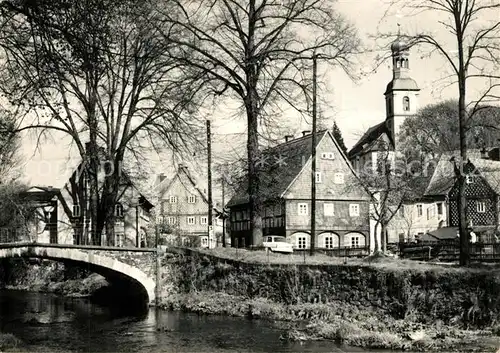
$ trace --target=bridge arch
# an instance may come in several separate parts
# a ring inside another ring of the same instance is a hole
[[[65,263],[71,263],[79,265],[103,276],[111,283],[125,284],[133,293],[136,297],[148,303],[154,302],[156,298],[155,293],[156,282],[140,269],[108,256],[99,255],[87,250],[83,251],[77,248],[69,248],[57,247],[53,245],[46,245],[35,244],[31,245],[23,245],[0,248],[0,259],[13,258],[19,257],[48,259]]]

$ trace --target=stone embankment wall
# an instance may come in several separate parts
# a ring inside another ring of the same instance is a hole
[[[372,310],[381,311],[396,319],[406,318],[425,323],[457,324],[472,328],[495,324],[500,314],[500,270],[492,269],[462,269],[437,265],[411,268],[394,265],[367,264],[351,265],[279,265],[251,264],[217,258],[209,255],[188,252],[184,254],[166,254],[162,262],[162,297],[167,299],[169,295],[199,291],[213,291],[246,298],[265,298],[278,303],[290,304],[311,303],[343,303],[354,305],[361,310]]]

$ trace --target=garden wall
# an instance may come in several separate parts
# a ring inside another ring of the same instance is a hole
[[[500,312],[500,269],[464,269],[439,265],[426,265],[421,268],[415,262],[415,268],[399,266],[397,260],[387,264],[368,263],[353,265],[290,265],[252,264],[212,256],[195,252],[188,252],[183,255],[170,254],[163,260],[163,279],[162,296],[199,291],[211,291],[249,298],[264,298],[278,303],[289,304],[314,303],[343,303],[354,305],[361,310],[371,310],[382,311],[396,319],[410,319],[424,323],[461,324],[465,327],[482,327],[495,324]]]

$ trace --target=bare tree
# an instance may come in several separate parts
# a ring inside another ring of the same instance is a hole
[[[373,166],[371,162],[357,170],[357,180],[348,187],[364,187],[370,194],[374,203],[370,217],[375,223],[375,252],[381,251],[385,253],[387,249],[387,232],[389,224],[397,214],[405,202],[412,200],[418,193],[418,186],[419,180],[422,176],[418,170],[414,173],[408,169],[404,160],[396,160],[394,152],[391,149],[388,142],[381,139],[377,143],[377,165]],[[379,244],[377,235],[379,227],[381,231],[381,243]]]
[[[423,107],[415,116],[409,117],[404,121],[401,127],[399,141],[403,153],[411,155],[415,158],[420,158],[419,154],[426,157],[437,158],[443,153],[459,150],[459,140],[455,138],[458,134],[458,127],[455,123],[458,113],[458,101],[454,100],[449,100]],[[480,106],[481,109],[477,111],[472,119],[468,119],[465,131],[467,144],[468,148],[478,149],[496,146],[497,142],[500,137],[500,108],[493,106]]]
[[[393,0],[387,14],[388,16],[392,10],[404,15],[406,10],[410,16],[424,16],[430,13],[439,16],[437,21],[443,30],[441,34],[447,33],[452,42],[429,31],[408,34],[406,46],[411,47],[417,45],[427,46],[430,55],[436,54],[441,56],[448,66],[451,72],[447,78],[458,86],[458,129],[460,144],[460,158],[455,161],[455,171],[459,186],[458,202],[461,251],[460,252],[460,264],[466,266],[469,262],[467,220],[465,189],[465,176],[462,169],[467,160],[467,146],[466,133],[467,121],[473,118],[476,113],[481,110],[481,106],[493,102],[498,102],[499,97],[500,77],[498,73],[500,61],[500,21],[497,14],[500,9],[500,3],[487,0]],[[488,87],[474,99],[467,99],[467,86],[473,80],[484,80]],[[381,37],[387,38],[388,34]]]
[[[330,64],[339,66],[351,74],[352,55],[358,51],[359,41],[354,28],[339,14],[333,10],[333,0],[203,0],[177,2],[183,17],[170,17],[173,28],[184,32],[184,36],[173,40],[188,54],[175,57],[190,67],[202,72],[205,76],[209,94],[221,98],[233,99],[239,103],[246,117],[247,131],[247,162],[250,223],[253,246],[262,241],[262,221],[260,213],[259,180],[259,137],[278,126],[277,119],[287,106],[307,115],[308,111],[301,103],[311,92],[312,58],[314,53]]]
[[[108,245],[114,243],[114,206],[120,194],[121,173],[126,156],[140,158],[143,149],[167,147],[179,152],[187,148],[195,135],[196,122],[186,118],[187,114],[193,112],[194,95],[199,86],[185,76],[169,53],[176,49],[175,44],[165,39],[168,31],[163,28],[165,22],[155,10],[160,2],[128,0],[117,3],[109,0],[82,2],[66,0],[26,2],[14,0],[1,2],[0,23],[2,27],[0,38],[0,62],[1,67],[0,89],[13,107],[17,120],[17,131],[36,129],[40,135],[50,132],[61,132],[71,137],[83,160],[90,188],[92,229],[92,242],[98,245],[101,241],[101,233],[106,229]],[[98,176],[103,159],[105,176],[102,182]]]

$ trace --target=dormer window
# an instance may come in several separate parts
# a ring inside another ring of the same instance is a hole
[[[404,96],[406,97],[403,97],[403,110],[406,111],[410,111],[410,100],[408,96]]]
[[[188,198],[188,203],[196,203],[196,196],[194,195],[190,195]]]

